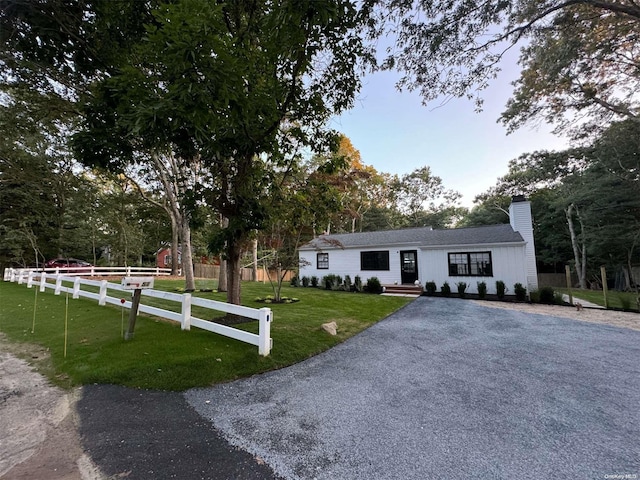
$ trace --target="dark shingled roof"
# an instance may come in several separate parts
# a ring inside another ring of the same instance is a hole
[[[328,235],[322,235],[303,246],[301,250],[340,248],[349,248],[383,246],[390,245],[413,245],[418,247],[427,246],[446,246],[503,243],[524,243],[523,237],[508,224],[495,225],[452,229],[434,230],[430,227],[383,231]]]

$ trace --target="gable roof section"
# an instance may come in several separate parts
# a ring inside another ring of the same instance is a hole
[[[304,245],[300,250],[318,250],[340,248],[361,248],[387,246],[388,245],[426,247],[510,243],[524,243],[523,237],[508,224],[495,225],[452,229],[434,230],[429,227],[345,234],[323,235]]]

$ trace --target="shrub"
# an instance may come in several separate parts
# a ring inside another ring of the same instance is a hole
[[[360,276],[355,276],[354,281],[354,287],[356,292],[362,292],[364,288],[363,287],[362,280]]]
[[[527,289],[520,283],[516,283],[514,286],[514,292],[517,300],[520,301],[524,301],[526,298],[526,293]]]
[[[313,288],[317,288],[318,286],[318,277],[316,276],[312,276],[310,280],[311,281],[311,285]]]
[[[456,283],[458,293],[461,298],[464,298],[465,296],[465,292],[467,287],[467,283],[465,282],[460,282]]]
[[[328,274],[322,278],[322,287],[327,290],[333,290],[334,286],[337,282],[337,276],[334,274]]]
[[[332,283],[331,289],[335,291],[340,290],[342,290],[343,282],[342,277],[338,275],[333,276],[335,277],[333,284]]]
[[[309,286],[310,281],[309,277],[305,276],[303,276],[301,280],[303,288],[304,286],[305,288]]]
[[[533,303],[540,303],[540,294],[539,290],[532,290],[530,293],[530,301]]]
[[[631,310],[631,299],[627,297],[623,296],[620,296],[619,298],[623,309],[626,310]]]
[[[504,282],[500,280],[499,280],[497,281],[496,282],[496,292],[499,299],[504,299],[506,292],[506,286]]]
[[[477,287],[478,295],[480,299],[484,299],[486,296],[487,291],[487,287],[486,282],[482,281],[484,282],[479,282],[477,283]]]
[[[539,299],[540,303],[547,304],[554,304],[555,302],[555,293],[553,288],[548,286],[547,286],[540,288],[539,295]]]
[[[345,275],[344,282],[344,289],[345,291],[350,292],[352,289],[352,285],[351,278],[349,275]]]
[[[445,297],[449,297],[451,293],[451,289],[449,284],[446,280],[441,287],[441,292]]]
[[[430,281],[425,283],[425,290],[427,294],[431,296],[434,295],[437,289],[437,286],[435,282],[434,281]]]
[[[298,276],[293,276],[290,282],[290,283],[292,287],[298,287],[299,285],[299,280]]]
[[[382,293],[382,286],[378,278],[376,277],[372,277],[367,280],[367,291],[370,293]]]

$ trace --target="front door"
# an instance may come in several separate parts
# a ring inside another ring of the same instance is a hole
[[[417,253],[416,249],[409,251],[400,251],[401,276],[401,280],[402,284],[413,284],[418,278]]]

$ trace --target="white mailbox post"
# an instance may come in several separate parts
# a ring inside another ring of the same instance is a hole
[[[124,339],[127,340],[133,338],[135,326],[140,302],[141,292],[142,289],[152,289],[154,285],[154,277],[124,277],[121,282],[121,284],[124,290],[133,290],[131,309],[129,319],[128,329],[125,333]]]

